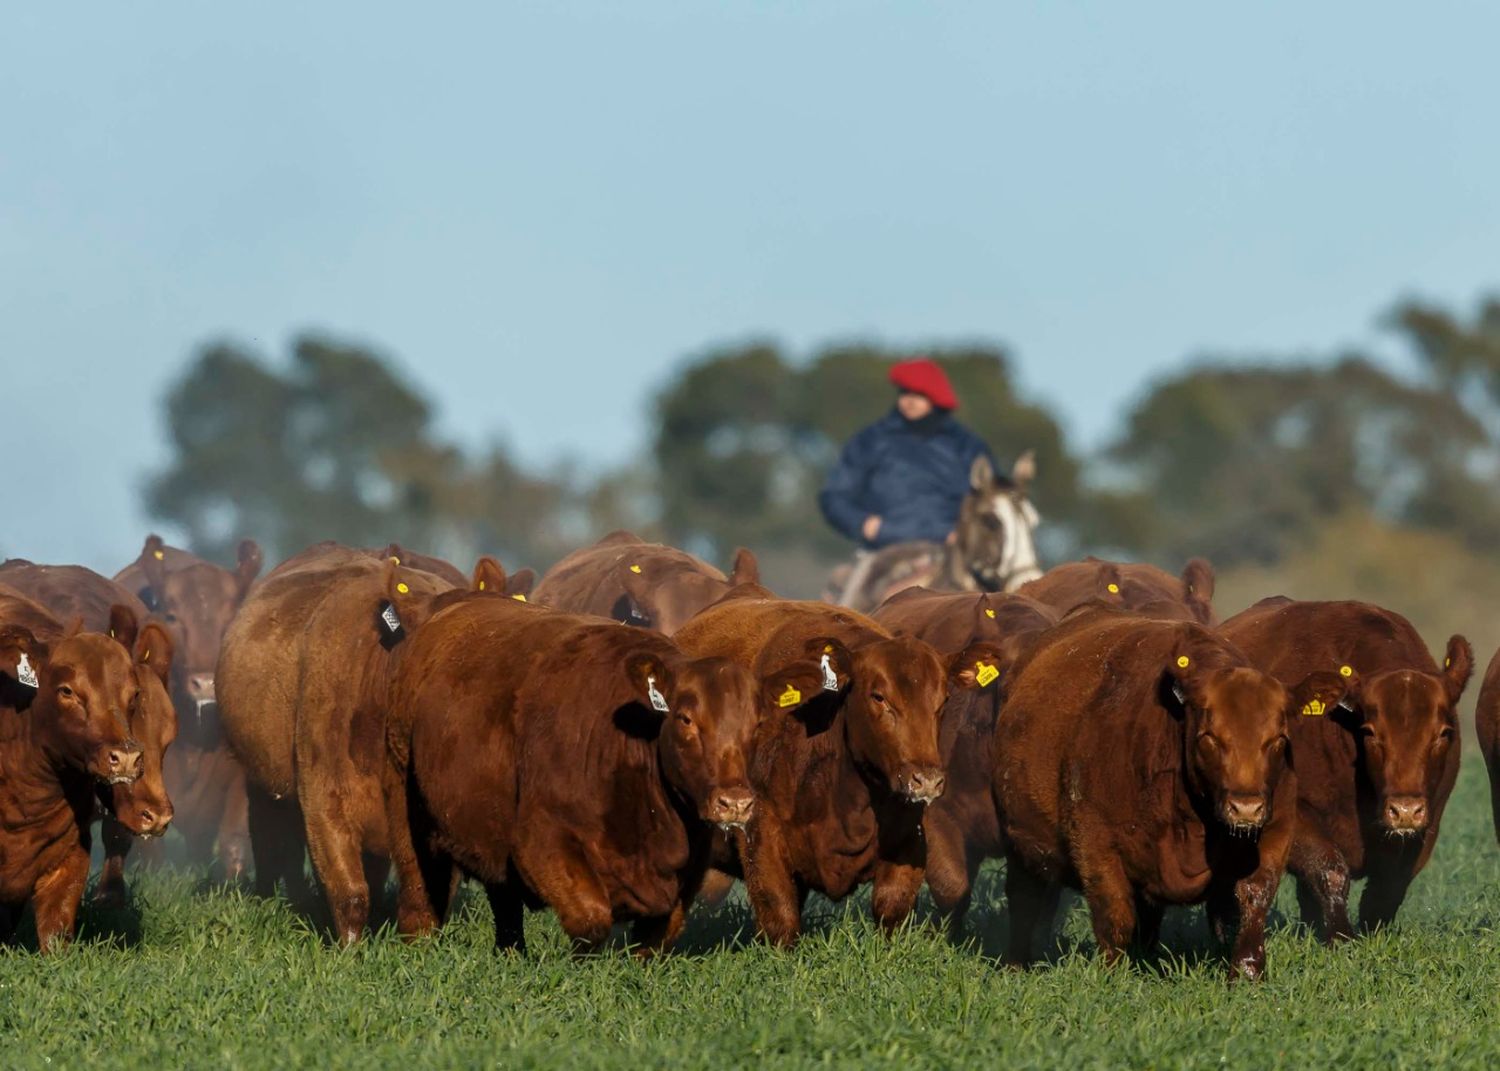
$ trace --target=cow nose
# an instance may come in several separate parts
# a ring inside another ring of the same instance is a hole
[[[187,689],[190,696],[198,703],[214,702],[215,697],[215,679],[212,673],[191,674],[187,679]]]
[[[1388,828],[1397,832],[1419,832],[1426,828],[1428,817],[1427,804],[1424,798],[1416,796],[1400,796],[1387,798],[1385,813],[1385,822]]]
[[[753,813],[754,803],[753,795],[747,790],[730,789],[719,792],[714,799],[712,809],[712,820],[722,827],[742,826],[747,823]]]
[[[1258,828],[1264,823],[1266,815],[1266,803],[1262,796],[1231,796],[1226,799],[1225,813],[1227,822],[1231,827],[1246,828]]]
[[[112,749],[108,752],[109,783],[132,783],[143,773],[143,757],[139,745],[131,742],[120,747]]]
[[[944,772],[936,768],[915,768],[908,774],[902,787],[905,795],[912,800],[925,803],[935,800],[941,796],[945,788],[946,780]]]
[[[169,802],[157,808],[144,808],[139,812],[144,834],[148,836],[161,836],[166,832],[174,816],[173,808]]]

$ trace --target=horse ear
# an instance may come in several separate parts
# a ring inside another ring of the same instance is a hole
[[[971,489],[975,491],[983,491],[988,489],[994,484],[994,467],[988,455],[982,454],[976,456],[971,464],[969,477]]]
[[[1027,449],[1017,459],[1013,465],[1011,473],[1011,480],[1018,489],[1024,490],[1036,476],[1036,462],[1034,449]]]

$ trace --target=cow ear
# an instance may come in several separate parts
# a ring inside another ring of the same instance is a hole
[[[400,609],[410,593],[410,587],[402,576],[399,555],[388,555],[384,565],[381,586],[383,595],[376,609],[375,625],[381,645],[389,650],[403,640],[407,634],[406,625]]]
[[[1036,476],[1037,471],[1035,451],[1027,448],[1017,459],[1013,465],[1011,472],[1011,480],[1017,489],[1024,492]]]
[[[823,692],[840,691],[848,685],[852,678],[853,657],[843,643],[831,636],[811,640],[804,646],[804,658],[817,666],[818,672],[817,690]]]
[[[502,594],[506,591],[506,575],[504,569],[494,557],[487,555],[479,557],[474,569],[471,585],[472,591]]]
[[[975,688],[987,690],[1000,683],[1006,656],[1000,644],[988,641],[979,641],[971,644],[952,658],[949,664],[950,689],[964,689]]]
[[[994,467],[988,455],[981,453],[972,460],[969,475],[969,482],[971,490],[981,492],[991,489],[995,483],[994,472]]]
[[[1199,670],[1196,657],[1186,640],[1180,642],[1169,657],[1163,677],[1164,688],[1174,702],[1168,706],[1176,715],[1185,712],[1194,699],[1194,683]]]
[[[255,540],[247,538],[241,541],[237,549],[237,567],[235,572],[238,601],[243,601],[263,567],[263,555],[261,549]]]
[[[781,711],[800,715],[809,703],[826,694],[823,687],[824,675],[820,660],[809,659],[791,663],[764,677],[761,686],[761,710],[765,712]]]
[[[139,623],[133,610],[127,605],[115,604],[110,607],[109,624],[109,635],[116,640],[129,651],[134,649],[139,629]]]
[[[663,660],[655,654],[639,652],[631,655],[625,660],[625,670],[634,696],[639,706],[651,712],[650,716],[658,725],[671,711],[671,700],[675,693],[675,676]]]
[[[26,709],[36,693],[39,683],[39,674],[46,663],[49,648],[38,640],[30,630],[20,625],[0,626],[0,698],[20,711]]]
[[[1470,679],[1474,668],[1474,660],[1471,646],[1464,636],[1455,634],[1448,640],[1444,663],[1443,676],[1450,706],[1457,706]]]
[[[153,533],[146,538],[141,554],[138,560],[146,580],[146,587],[150,597],[145,600],[153,607],[160,605],[165,577],[165,544],[160,536]]]
[[[1341,672],[1317,671],[1309,674],[1300,682],[1288,690],[1287,718],[1306,717],[1335,716],[1342,710],[1346,710],[1353,706],[1353,699],[1358,687],[1358,681],[1351,671],[1348,675]]]
[[[730,586],[734,587],[743,584],[759,584],[760,577],[757,557],[754,552],[741,546],[735,553],[731,570],[728,580]]]
[[[524,568],[508,576],[505,584],[504,593],[509,596],[520,601],[526,601],[526,597],[530,595],[536,581],[536,575],[533,569]]]
[[[136,663],[154,672],[164,685],[168,684],[171,667],[174,655],[174,647],[169,633],[161,623],[150,620],[141,631],[134,645],[134,659]]]
[[[619,565],[617,575],[626,596],[620,601],[625,605],[616,604],[616,619],[630,624],[654,627],[656,618],[654,594],[643,564],[628,559]]]

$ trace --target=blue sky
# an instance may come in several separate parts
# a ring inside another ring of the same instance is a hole
[[[133,556],[149,523],[137,507],[140,482],[164,457],[159,397],[202,341],[225,336],[279,355],[293,333],[311,328],[372,343],[396,356],[438,406],[443,433],[474,445],[500,436],[535,464],[563,454],[604,463],[642,445],[650,393],[682,359],[715,342],[768,334],[803,352],[831,339],[998,340],[1014,349],[1025,389],[1056,407],[1078,443],[1099,444],[1146,382],[1202,352],[1316,354],[1356,345],[1391,351],[1375,319],[1398,295],[1417,294],[1463,308],[1500,282],[1500,139],[1494,138],[1500,6],[1480,3],[1166,4],[639,3],[489,4],[28,5],[7,10],[0,36],[0,353],[11,502],[0,530],[0,552],[115,569]]]

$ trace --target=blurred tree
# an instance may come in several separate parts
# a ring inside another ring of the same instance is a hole
[[[710,556],[722,557],[736,543],[779,552],[795,550],[831,560],[849,553],[848,543],[826,526],[816,506],[817,491],[845,440],[890,409],[895,395],[885,376],[890,364],[910,354],[863,345],[829,347],[804,364],[790,363],[773,343],[760,342],[712,351],[690,362],[663,390],[657,400],[659,423],[652,451],[660,477],[661,522],[667,536]],[[957,416],[987,440],[1002,467],[1028,447],[1037,450],[1040,475],[1035,488],[1037,503],[1050,525],[1065,525],[1079,518],[1078,463],[1069,452],[1058,424],[1044,408],[1022,401],[1016,394],[1007,357],[999,349],[978,346],[927,351],[946,369],[963,404]]]
[[[1116,519],[1126,521],[1115,533],[1130,551],[1169,563],[1202,553],[1221,564],[1275,561],[1308,540],[1328,517],[1359,509],[1387,521],[1427,525],[1496,510],[1496,489],[1472,473],[1472,462],[1489,444],[1483,426],[1448,389],[1406,383],[1359,357],[1347,357],[1332,365],[1199,365],[1155,385],[1129,415],[1125,435],[1107,454],[1130,493],[1120,497]]]

